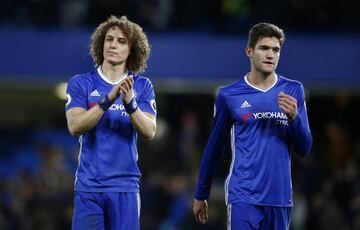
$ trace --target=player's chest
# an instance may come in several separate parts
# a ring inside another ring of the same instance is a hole
[[[90,87],[89,87],[87,91],[87,104],[89,109],[97,104],[99,100],[103,97],[104,97],[112,90],[113,86],[103,85],[94,85]],[[122,100],[122,96],[120,96],[120,97],[116,99],[106,112],[104,116],[105,118],[110,119],[129,121],[129,116],[125,109],[125,108],[124,104]],[[139,96],[138,95],[135,88],[134,91],[135,97]]]
[[[272,123],[280,125],[288,125],[288,119],[286,115],[279,107],[277,94],[256,94],[254,95],[247,95],[237,96],[231,99],[231,115],[235,123],[243,124],[260,123],[264,122],[268,123]]]

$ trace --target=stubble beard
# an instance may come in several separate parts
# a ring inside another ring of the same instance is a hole
[[[271,71],[266,71],[266,70],[255,66],[256,72],[260,73],[258,74],[260,75],[265,79],[269,77],[270,75],[274,73],[275,69],[274,69]]]

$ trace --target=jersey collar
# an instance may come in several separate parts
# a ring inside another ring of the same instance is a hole
[[[251,87],[262,92],[266,92],[268,91],[275,86],[278,80],[278,76],[279,75],[275,74],[275,79],[273,83],[266,89],[262,89],[255,86],[250,83],[247,78],[247,75],[244,76],[244,79],[247,84]]]
[[[127,71],[123,74],[121,75],[120,79],[115,82],[110,81],[109,79],[103,71],[102,70],[100,65],[97,69],[97,71],[100,77],[106,82],[110,84],[115,85],[119,83],[121,81],[126,77],[129,75],[129,71]]]

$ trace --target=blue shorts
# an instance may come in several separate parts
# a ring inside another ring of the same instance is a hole
[[[284,207],[262,206],[249,204],[241,202],[236,203],[227,205],[228,219],[227,230],[284,230],[289,230],[291,211],[291,207]]]
[[[82,192],[75,191],[74,204],[74,211],[72,225],[72,230],[113,230],[139,230],[140,228],[139,224],[140,206],[140,198],[139,193],[131,193],[108,192],[104,193]]]

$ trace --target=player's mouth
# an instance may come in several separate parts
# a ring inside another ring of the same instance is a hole
[[[274,65],[274,63],[272,62],[262,62],[265,64],[270,65]]]
[[[116,55],[118,54],[116,52],[108,51],[107,53],[109,54]]]

